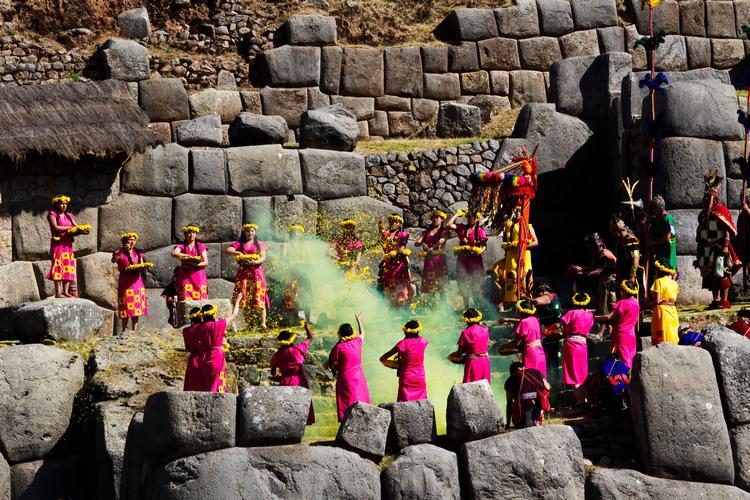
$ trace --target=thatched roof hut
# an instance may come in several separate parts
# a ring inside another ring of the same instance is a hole
[[[120,153],[131,155],[159,142],[157,138],[148,127],[149,119],[130,94],[126,83],[118,80],[109,80],[98,82],[49,84],[0,88],[0,155],[19,161],[31,153],[75,159],[88,155],[108,157]]]

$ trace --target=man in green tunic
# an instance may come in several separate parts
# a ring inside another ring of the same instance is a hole
[[[654,259],[666,264],[672,269],[676,269],[677,265],[676,260],[676,237],[675,222],[673,216],[667,212],[664,198],[660,195],[655,195],[651,203],[651,215],[649,241],[653,254]]]

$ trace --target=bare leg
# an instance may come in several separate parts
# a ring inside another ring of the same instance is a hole
[[[127,330],[128,320],[127,316],[126,318],[121,318],[121,331],[124,332]]]
[[[62,282],[60,281],[54,281],[55,292],[55,296],[56,298],[60,298],[64,297],[63,293],[63,289]]]
[[[261,320],[261,328],[265,330],[267,327],[266,318],[267,320],[267,312],[265,308],[262,308],[260,312]]]
[[[69,291],[71,282],[68,281],[64,281],[66,282],[63,282],[63,296],[66,297],[70,298],[74,298],[74,296]]]
[[[132,317],[131,322],[133,332],[136,332],[139,319],[138,315],[134,317]]]

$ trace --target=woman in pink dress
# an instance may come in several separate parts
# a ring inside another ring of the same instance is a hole
[[[362,368],[362,348],[364,337],[364,333],[360,319],[360,313],[355,316],[359,334],[355,333],[350,323],[342,324],[338,330],[339,341],[332,349],[324,367],[333,371],[336,376],[336,393],[338,422],[342,422],[347,409],[357,402],[370,403],[369,387]]]
[[[182,228],[184,236],[183,243],[176,245],[171,255],[181,261],[181,265],[176,278],[179,302],[184,302],[188,300],[203,300],[208,299],[208,282],[205,269],[208,265],[207,246],[197,240],[197,234],[201,231],[199,226],[191,224]]]
[[[238,297],[243,297],[241,305],[246,324],[252,325],[256,316],[260,316],[260,325],[263,330],[267,330],[267,316],[270,305],[270,300],[263,265],[266,260],[267,245],[257,239],[258,225],[251,223],[242,225],[239,240],[235,242],[225,250],[226,254],[235,257],[240,264],[235,276],[235,285],[233,293],[233,301]]]
[[[516,312],[517,318],[504,318],[500,320],[500,324],[507,323],[518,323],[515,332],[515,338],[499,348],[499,352],[515,347],[520,347],[522,355],[522,362],[526,368],[534,368],[543,374],[547,378],[546,357],[541,341],[542,337],[540,324],[538,320],[534,315],[536,312],[536,306],[529,300],[523,300],[516,303]]]
[[[472,209],[468,214],[462,211],[457,212],[446,222],[446,228],[456,232],[460,244],[453,250],[457,254],[456,267],[456,272],[459,285],[459,289],[466,307],[474,306],[474,297],[479,296],[484,276],[484,267],[482,255],[486,249],[487,235],[485,231],[480,225],[481,213]],[[456,219],[465,214],[468,220],[468,224],[455,223]]]
[[[182,330],[186,349],[190,354],[188,360],[184,384],[184,391],[227,392],[225,366],[225,358],[223,349],[224,337],[228,326],[235,321],[239,314],[239,308],[240,298],[234,302],[234,308],[230,316],[225,319],[216,321],[215,317],[218,311],[214,305],[207,304],[198,312],[187,316],[193,322],[198,316],[202,320]]]
[[[422,232],[421,236],[416,242],[416,246],[421,247],[425,253],[422,277],[422,295],[439,294],[443,292],[444,283],[448,275],[447,260],[445,253],[445,245],[448,231],[443,225],[444,219],[447,217],[445,213],[439,210],[435,210],[432,215],[432,227]]]
[[[277,351],[270,359],[271,376],[283,386],[297,386],[309,388],[308,381],[303,370],[304,360],[310,344],[313,339],[313,334],[308,322],[303,320],[303,324],[306,334],[306,339],[300,343],[295,344],[296,334],[288,330],[284,330],[279,333],[276,338]],[[315,423],[315,417],[312,403],[311,401],[307,422],[307,426]]]
[[[59,298],[76,296],[72,291],[76,282],[76,262],[73,247],[73,234],[77,225],[74,217],[68,210],[70,198],[64,195],[58,195],[52,199],[53,209],[47,213],[47,217],[51,233],[50,249],[51,267],[45,278],[54,282],[55,288],[55,297]],[[88,234],[88,226],[81,226],[80,234]]]
[[[384,257],[382,268],[382,275],[383,289],[386,296],[394,306],[402,306],[410,302],[416,293],[411,284],[411,274],[409,268],[409,260],[408,256],[410,252],[406,247],[409,239],[409,233],[403,230],[403,218],[399,215],[393,214],[388,217],[388,227],[385,227],[383,219],[379,221],[380,236]]]
[[[142,278],[142,274],[145,268],[132,268],[145,263],[143,255],[135,246],[138,237],[137,233],[128,232],[121,235],[122,248],[113,252],[111,261],[116,264],[119,272],[118,285],[118,315],[122,323],[122,332],[126,330],[130,319],[133,331],[137,331],[138,317],[148,315],[148,309],[146,291]]]
[[[464,367],[463,383],[485,380],[490,381],[490,363],[488,355],[489,331],[486,327],[480,324],[482,313],[474,308],[469,308],[463,312],[463,318],[467,326],[462,332],[459,338],[457,351],[448,356],[451,361],[463,361]]]
[[[388,367],[396,367],[398,371],[399,383],[397,401],[401,402],[421,400],[427,399],[426,380],[424,365],[424,353],[429,341],[420,336],[421,324],[415,320],[409,320],[402,328],[405,337],[391,349],[380,357],[381,363]],[[397,362],[392,366],[390,358],[397,356]]]
[[[591,301],[589,294],[579,292],[572,297],[573,309],[564,314],[561,319],[563,325],[564,341],[562,354],[563,374],[563,383],[573,387],[577,403],[583,403],[585,399],[580,399],[578,394],[575,390],[583,383],[588,375],[588,354],[586,338],[589,334],[594,323],[594,314],[585,308]]]
[[[346,219],[339,222],[340,230],[339,236],[331,241],[331,246],[330,253],[340,267],[345,271],[347,279],[350,279],[358,274],[360,261],[364,248],[362,241],[357,237],[356,232],[357,222],[352,219]]]
[[[631,368],[636,351],[636,335],[635,330],[639,320],[640,312],[640,307],[637,296],[639,291],[638,286],[624,279],[620,285],[620,291],[621,299],[612,306],[612,311],[608,314],[595,317],[597,322],[611,324],[613,328],[611,336],[611,351],[619,354],[626,365]]]

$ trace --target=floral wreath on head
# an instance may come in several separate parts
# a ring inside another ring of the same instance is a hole
[[[434,217],[438,217],[442,219],[446,219],[447,218],[447,214],[445,212],[436,209],[432,212],[432,216]]]
[[[185,319],[190,320],[197,319],[202,317],[202,312],[203,311],[199,310],[194,313],[189,313],[185,315]]]
[[[287,340],[276,340],[276,344],[277,348],[286,347],[293,345],[296,339],[296,334],[294,333],[293,332]]]
[[[522,301],[520,300],[516,302],[516,311],[525,314],[530,315],[534,315],[537,311],[536,307],[532,305],[531,309],[527,309],[522,306]]]
[[[218,314],[218,310],[216,306],[215,305],[211,305],[209,309],[205,311],[201,311],[201,315],[202,317],[207,316],[214,316]]]
[[[590,303],[591,299],[588,293],[578,292],[572,298],[572,305],[579,307],[584,307]]]
[[[306,232],[305,231],[305,228],[301,225],[298,224],[294,225],[289,225],[287,229],[290,234],[293,231],[298,231],[302,233]]]
[[[240,229],[244,232],[245,231],[251,229],[258,230],[258,225],[254,223],[245,223],[247,224],[243,224]]]
[[[657,270],[664,273],[671,275],[675,275],[677,271],[663,264],[658,260],[655,260],[654,264]]]
[[[422,330],[422,326],[420,322],[416,320],[417,326],[413,328],[407,328],[405,324],[402,328],[402,332],[409,334],[418,334]]]
[[[353,219],[346,219],[340,221],[339,224],[340,227],[349,227],[347,226],[355,227],[358,225],[357,221]]]
[[[193,225],[187,225],[181,229],[181,232],[186,233],[191,232],[200,233],[201,230],[199,226]]]
[[[71,201],[70,197],[69,197],[65,195],[58,195],[52,198],[52,203],[57,203],[64,202],[68,203]]]
[[[135,232],[124,232],[126,233],[122,233],[120,236],[121,241],[132,237],[138,240],[139,238],[138,234]]]
[[[465,311],[463,314],[463,318],[465,322],[470,323],[477,323],[481,320],[483,316],[481,312],[482,311],[477,311],[477,315],[475,316],[467,316]]]
[[[402,225],[404,222],[404,220],[402,216],[397,214],[392,214],[388,216],[389,221],[396,221],[401,223]]]
[[[629,283],[628,285],[628,280],[623,280],[620,285],[621,289],[623,290],[629,294],[635,296],[637,296],[639,292],[639,288],[636,282],[635,288],[630,288]]]
[[[358,337],[358,333],[357,332],[353,332],[351,335],[343,337],[339,337],[340,342],[346,342],[354,339]]]

